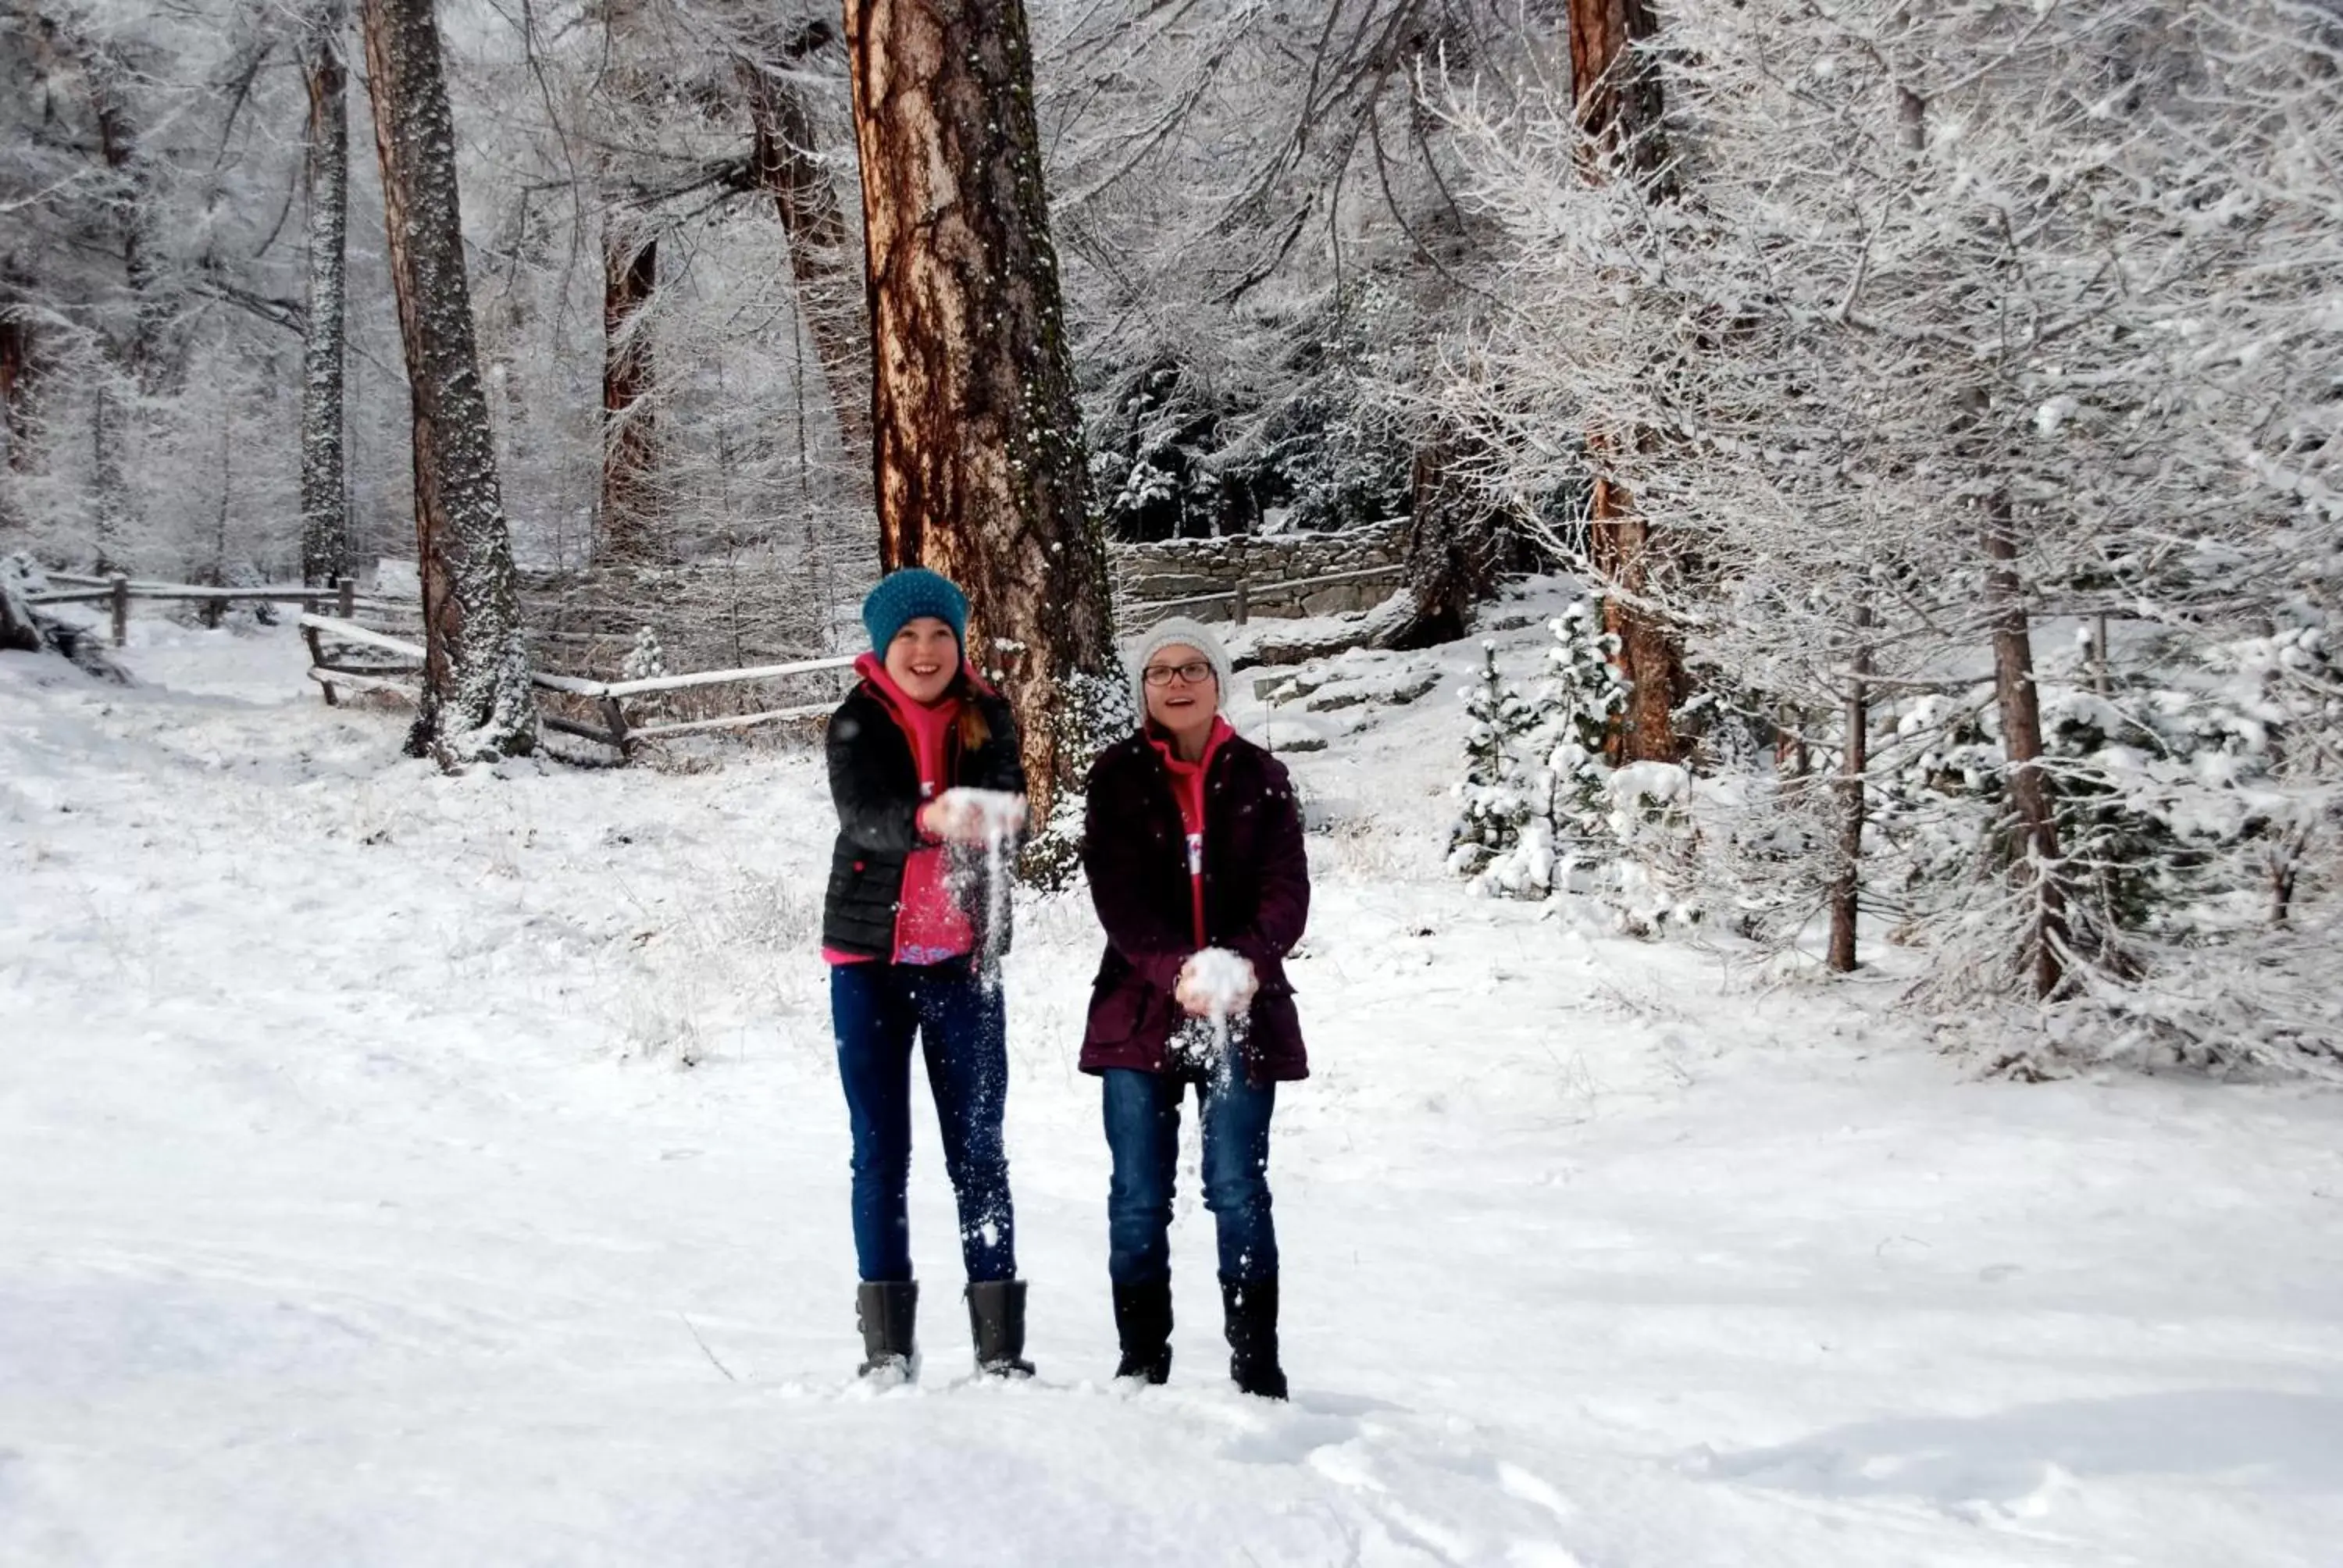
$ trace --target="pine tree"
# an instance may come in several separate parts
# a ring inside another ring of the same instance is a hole
[[[1453,790],[1460,808],[1450,834],[1449,869],[1455,874],[1473,879],[1477,890],[1539,897],[1550,889],[1552,859],[1551,794],[1544,769],[1534,759],[1541,717],[1534,705],[1524,699],[1500,671],[1493,642],[1483,642],[1483,668],[1463,695],[1468,719],[1466,774]]]
[[[1548,625],[1556,643],[1546,655],[1552,674],[1544,698],[1547,721],[1556,737],[1546,764],[1553,777],[1554,818],[1564,851],[1575,861],[1606,857],[1612,841],[1609,752],[1613,739],[1628,709],[1628,687],[1616,664],[1622,645],[1618,634],[1606,629],[1606,607],[1599,597],[1576,600]]]

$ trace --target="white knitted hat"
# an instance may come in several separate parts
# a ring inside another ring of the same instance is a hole
[[[1154,655],[1169,646],[1183,645],[1196,648],[1211,664],[1215,674],[1219,704],[1225,705],[1232,671],[1230,657],[1217,637],[1203,624],[1186,617],[1173,617],[1155,624],[1134,642],[1130,668],[1135,711],[1143,724],[1147,709],[1143,671]]]

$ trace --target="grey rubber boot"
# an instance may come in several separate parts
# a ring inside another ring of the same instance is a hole
[[[914,1370],[916,1310],[919,1288],[915,1282],[860,1282],[857,1292],[857,1318],[864,1341],[865,1358],[860,1369],[860,1376],[890,1375],[909,1380]]]
[[[1021,1281],[971,1282],[966,1291],[976,1361],[981,1372],[997,1377],[1026,1378],[1034,1375],[1034,1365],[1022,1358],[1025,1337],[1027,1282]]]

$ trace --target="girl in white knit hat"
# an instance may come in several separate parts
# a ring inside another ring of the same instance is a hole
[[[1287,1392],[1278,1344],[1279,1262],[1266,1168],[1277,1085],[1307,1077],[1307,1060],[1283,957],[1303,933],[1311,891],[1298,804],[1283,765],[1235,733],[1222,712],[1232,674],[1228,655],[1208,627],[1182,618],[1160,623],[1137,642],[1131,669],[1142,728],[1101,753],[1088,781],[1084,865],[1107,942],[1092,995],[1081,1067],[1102,1079],[1103,1120],[1112,1158],[1109,1264],[1121,1355],[1116,1375],[1160,1384],[1170,1375],[1172,1314],[1168,1238],[1182,1104],[1192,1084],[1202,1130],[1202,1192],[1218,1231],[1220,1283],[1232,1375],[1241,1391],[1282,1400]]]

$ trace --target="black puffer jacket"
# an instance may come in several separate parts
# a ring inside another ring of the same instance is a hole
[[[839,952],[891,960],[906,859],[924,843],[915,826],[920,799],[918,770],[910,743],[881,699],[866,683],[858,686],[831,715],[827,734],[827,767],[840,822],[824,906],[822,945]],[[944,787],[968,787],[1022,794],[1025,781],[1013,717],[1006,701],[986,689],[972,697],[990,733],[985,743],[963,754],[955,733],[949,750]],[[1004,930],[990,941],[980,876],[969,878],[980,950],[1006,952],[1011,933]]]

